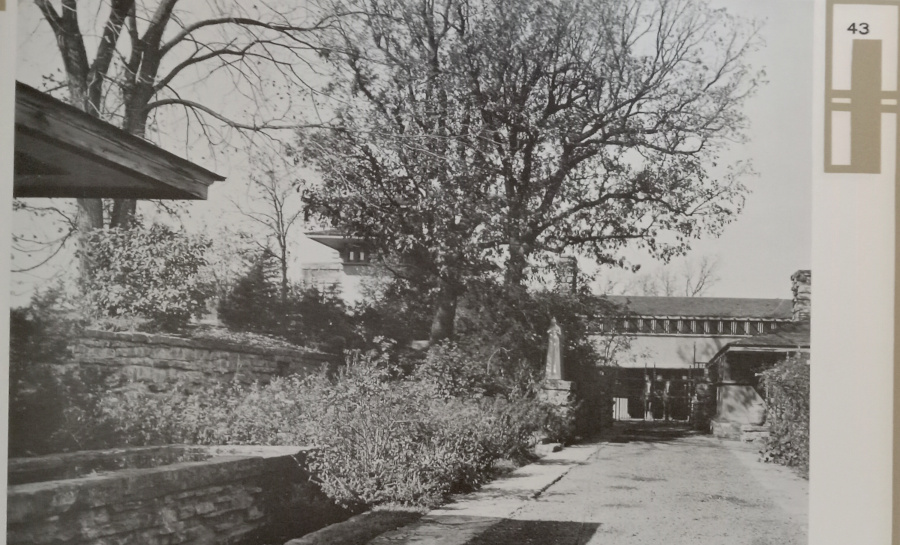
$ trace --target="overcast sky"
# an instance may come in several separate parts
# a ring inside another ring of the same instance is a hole
[[[743,214],[726,228],[722,237],[695,242],[692,254],[695,258],[705,255],[718,257],[720,281],[706,295],[732,297],[790,297],[790,275],[796,270],[810,268],[811,228],[811,163],[812,23],[813,2],[809,0],[716,0],[712,3],[741,16],[766,19],[763,31],[766,47],[750,59],[753,66],[765,69],[768,82],[748,103],[746,111],[751,121],[750,142],[730,151],[730,159],[751,159],[759,176],[746,182],[751,190]],[[29,55],[20,54],[17,78],[38,87],[41,74],[56,67],[58,54],[31,2],[20,2],[19,47],[29,49]],[[221,217],[221,212],[235,196],[241,199],[245,176],[240,163],[230,163],[226,153],[211,164],[206,159],[205,165],[230,178],[225,182],[211,187],[208,202],[191,202],[191,214],[198,224]],[[334,259],[334,253],[309,240],[297,240],[294,258],[299,262],[315,262]],[[656,268],[659,264],[635,254],[635,258],[647,271]],[[611,271],[605,276],[627,282],[629,276],[621,271]],[[46,51],[45,59],[33,54],[35,50]],[[26,302],[15,296],[12,304]]]
[[[766,47],[750,59],[754,66],[765,68],[768,81],[748,103],[746,112],[751,122],[750,143],[729,150],[731,159],[750,158],[759,176],[745,182],[752,192],[748,197],[745,209],[735,222],[726,227],[722,238],[699,241],[693,245],[692,257],[718,256],[720,281],[706,294],[725,297],[791,298],[790,277],[795,270],[809,268],[811,260],[812,95],[813,2],[804,0],[717,0],[714,5],[725,7],[733,13],[765,20],[763,31]],[[648,259],[639,260],[647,270],[660,266]],[[612,272],[607,276],[627,280],[628,274]]]
[[[790,275],[796,270],[809,268],[811,261],[812,96],[813,2],[802,0],[762,0],[742,1],[733,0],[722,3],[750,16],[767,18],[764,33],[767,46],[758,56],[765,68],[769,82],[748,105],[747,112],[752,122],[750,143],[742,151],[752,159],[760,177],[751,181],[752,193],[742,216],[728,228],[720,239],[701,243],[696,246],[697,253],[713,253],[721,256],[721,283],[713,290],[716,295],[748,297],[790,297]]]

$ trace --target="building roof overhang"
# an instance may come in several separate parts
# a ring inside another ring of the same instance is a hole
[[[705,319],[787,321],[792,319],[791,300],[785,299],[703,297],[639,296],[614,296],[608,295],[601,298],[614,307],[614,315],[624,318],[679,319]]]
[[[709,360],[711,365],[729,353],[736,352],[808,352],[810,348],[810,329],[809,322],[802,321],[789,323],[782,326],[776,332],[749,337],[726,344]]]
[[[16,82],[14,180],[14,197],[25,197],[168,199],[206,200],[208,186],[217,181],[223,181],[223,177],[81,111],[21,82]]]
[[[307,238],[338,251],[342,253],[344,249],[350,246],[355,246],[363,242],[357,237],[349,236],[344,234],[340,230],[334,229],[305,232]]]

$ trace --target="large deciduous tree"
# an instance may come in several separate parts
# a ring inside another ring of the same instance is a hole
[[[57,2],[34,0],[55,35],[64,70],[64,83],[70,102],[89,114],[104,119],[139,137],[148,136],[148,126],[158,111],[167,108],[181,108],[187,123],[199,124],[205,136],[211,139],[214,125],[244,131],[256,131],[297,125],[281,119],[262,104],[267,86],[282,84],[281,92],[306,85],[297,68],[307,63],[304,55],[314,49],[309,38],[333,23],[333,17],[317,17],[297,6],[210,0],[204,2],[171,0],[64,0]],[[104,207],[99,199],[79,199],[78,227],[83,230],[104,226]],[[109,225],[128,226],[135,217],[136,201],[117,198],[111,208]],[[230,90],[246,111],[256,109],[249,120],[231,117],[214,101]],[[214,77],[228,86],[214,86],[221,92],[211,93],[195,83]]]
[[[499,264],[510,287],[524,282],[535,258],[568,249],[607,264],[624,264],[620,249],[633,242],[663,260],[687,251],[691,240],[705,234],[716,235],[741,209],[746,188],[740,183],[745,164],[719,164],[722,149],[743,139],[746,122],[741,106],[760,81],[745,59],[758,46],[757,25],[693,0],[334,0],[333,11],[363,13],[340,23],[330,35],[330,55],[340,130],[325,130],[303,138],[305,153],[325,178],[314,198],[317,211],[352,234],[366,237],[380,252],[431,273],[439,285],[437,315],[445,314],[431,338],[451,335],[454,303],[467,277]]]

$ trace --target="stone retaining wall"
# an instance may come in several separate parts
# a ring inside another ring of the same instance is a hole
[[[116,371],[129,379],[157,386],[179,381],[191,384],[207,384],[211,381],[230,381],[236,378],[242,382],[267,382],[274,377],[314,372],[326,365],[335,365],[339,359],[334,355],[297,349],[263,348],[225,341],[189,339],[171,336],[140,333],[127,333],[87,330],[73,343],[71,363]]]
[[[348,514],[339,509],[309,482],[309,474],[303,469],[305,449],[297,447],[168,447],[194,456],[204,448],[210,459],[203,461],[177,462],[167,466],[93,473],[78,478],[14,485],[7,489],[7,538],[9,544],[113,544],[138,543],[149,545],[279,543],[345,518]],[[22,461],[18,469],[32,470],[60,465],[52,459],[71,455],[55,455]],[[95,451],[94,459],[123,455],[120,449],[116,451]]]

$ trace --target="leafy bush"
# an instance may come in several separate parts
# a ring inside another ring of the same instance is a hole
[[[137,445],[176,443],[215,444],[308,444],[318,447],[309,457],[310,468],[328,495],[346,505],[356,507],[388,502],[430,506],[450,493],[472,490],[492,475],[494,461],[502,458],[527,460],[537,433],[546,427],[557,425],[552,409],[525,397],[479,396],[445,397],[428,381],[400,378],[387,350],[348,353],[348,363],[333,377],[324,372],[310,376],[276,379],[264,386],[234,384],[156,394],[135,388],[111,392],[102,402],[102,420],[111,424],[122,444]]]
[[[562,293],[511,288],[487,280],[470,283],[458,305],[455,340],[431,346],[424,357],[406,359],[408,370],[418,379],[436,386],[440,395],[534,395],[543,379],[547,344],[547,332],[552,318],[556,318],[564,333],[564,357],[569,379],[579,382],[579,404],[575,414],[579,434],[589,434],[612,422],[612,400],[609,377],[604,374],[602,357],[588,338],[588,324],[593,317],[606,311],[595,299],[582,292]],[[376,327],[377,331],[404,344],[411,339],[409,331],[419,331],[419,338],[427,335],[430,311],[421,301],[428,299],[411,287],[397,282],[387,286],[374,301],[357,310],[362,328],[370,329],[373,322],[378,326],[382,315],[390,316],[390,310],[401,311],[409,323],[404,330],[395,333],[384,327]],[[560,415],[557,437],[562,437],[571,431],[567,415]],[[371,321],[370,315],[379,318]]]
[[[300,377],[274,378],[268,385],[216,384],[191,391],[177,387],[163,393],[151,393],[139,388],[128,388],[109,393],[102,401],[103,418],[112,424],[122,446],[138,446],[176,443],[217,445],[222,444],[285,445],[304,444],[302,401],[307,390]]]
[[[523,288],[507,288],[487,282],[472,285],[460,306],[458,322],[458,343],[475,358],[489,363],[497,375],[503,377],[506,389],[532,390],[543,378],[547,344],[547,334],[551,319],[555,317],[563,332],[563,357],[568,380],[574,380],[580,384],[578,392],[580,403],[576,416],[579,433],[586,434],[594,432],[612,421],[612,399],[607,377],[599,365],[602,359],[588,338],[588,324],[593,317],[605,311],[586,293],[560,293],[548,291],[531,292]]]
[[[335,380],[321,379],[313,391],[321,395],[310,407],[308,434],[315,445],[323,447],[312,457],[312,465],[328,494],[348,505],[388,502],[431,505],[451,493],[470,490],[483,483],[491,473],[493,461],[502,458],[522,459],[527,457],[535,437],[549,417],[550,409],[530,399],[509,399],[501,397],[443,397],[429,382],[391,379],[396,372],[387,354],[373,351],[366,353],[355,352]]]
[[[501,380],[496,371],[491,369],[490,360],[484,361],[474,356],[455,342],[445,341],[430,347],[423,360],[415,367],[413,372],[416,379],[430,386],[440,397],[456,397],[488,394],[495,395],[503,392],[498,386]]]
[[[791,356],[774,367],[762,373],[762,383],[767,392],[767,421],[770,425],[770,435],[761,452],[764,460],[795,467],[804,475],[808,477],[809,463],[810,372],[809,359],[799,356]]]
[[[360,345],[354,319],[338,293],[293,286],[283,296],[275,274],[271,257],[263,253],[225,296],[220,299],[218,307],[219,317],[230,329],[277,336],[297,345],[318,347],[335,352]]]
[[[10,370],[9,455],[13,457],[36,455],[75,450],[101,448],[109,445],[114,440],[103,423],[99,405],[104,387],[109,381],[109,374],[92,368],[66,368],[62,366],[71,355],[68,347],[72,336],[78,333],[84,322],[77,311],[67,302],[60,286],[33,296],[31,304],[28,308],[11,309],[9,358]]]
[[[429,339],[433,310],[427,288],[399,277],[389,276],[373,277],[369,282],[363,284],[365,296],[365,300],[357,304],[353,311],[362,332],[366,339],[383,338],[394,339],[400,346],[407,346],[411,341]]]
[[[312,345],[319,346],[327,350],[338,352],[351,348],[360,348],[362,341],[356,329],[356,321],[337,292],[310,288],[295,290],[285,310],[289,320],[285,335],[287,339],[296,344],[306,346]]]
[[[155,224],[148,228],[143,227],[99,229],[87,234],[81,255],[87,268],[82,276],[82,288],[93,309],[101,314],[109,316],[142,316],[148,318],[152,327],[170,331],[181,330],[192,318],[201,316],[206,311],[206,303],[211,291],[200,273],[205,262],[203,256],[210,243],[205,237],[187,235],[160,224]]]

